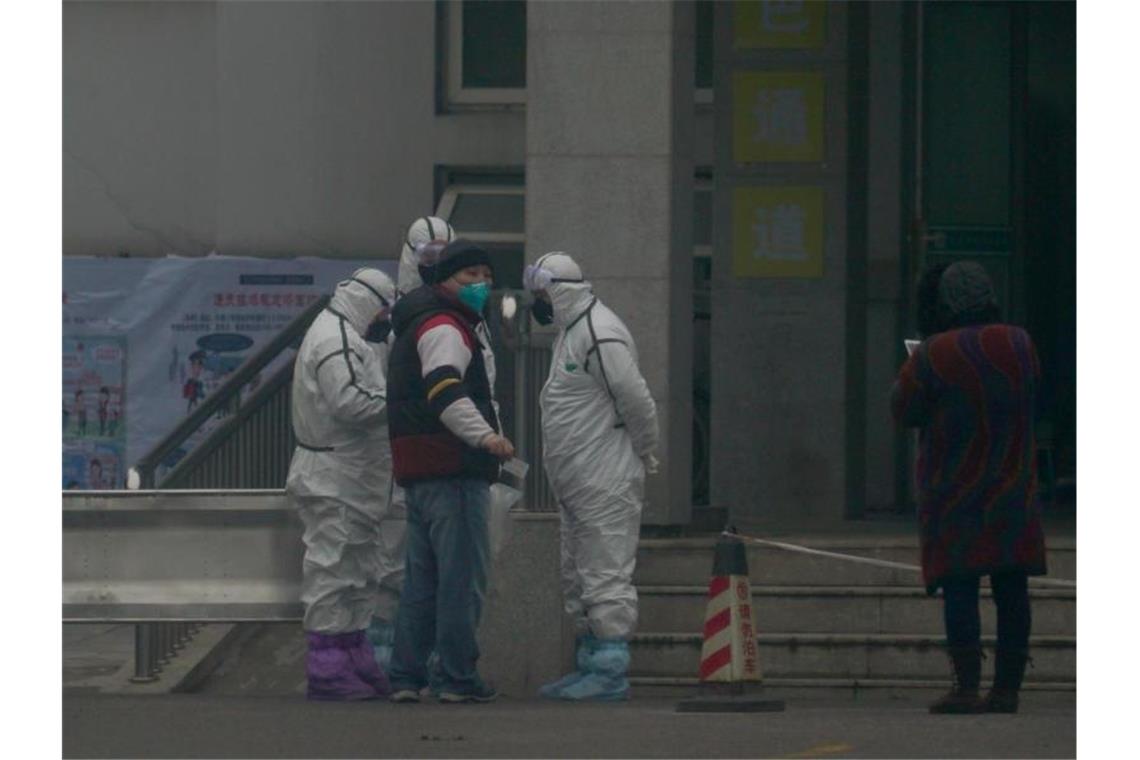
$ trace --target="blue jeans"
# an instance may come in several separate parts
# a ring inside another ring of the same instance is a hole
[[[419,689],[428,684],[427,660],[434,647],[440,661],[440,691],[462,694],[473,693],[479,680],[475,668],[479,655],[476,635],[486,591],[489,550],[487,519],[489,504],[489,485],[485,480],[464,478],[424,481],[407,487],[407,518],[405,580],[396,620],[392,662],[389,674],[394,690]]]

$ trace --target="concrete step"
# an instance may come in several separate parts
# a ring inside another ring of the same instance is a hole
[[[755,621],[759,632],[770,633],[793,631],[808,633],[939,633],[943,630],[942,603],[940,597],[928,597],[921,588],[896,586],[752,586]],[[707,586],[639,586],[639,626],[641,630],[663,633],[697,633],[703,629],[707,600]],[[1038,635],[1076,636],[1076,591],[1068,589],[1031,589],[1033,632]],[[996,615],[989,589],[983,589],[981,609],[983,631],[996,631]]]
[[[754,585],[918,586],[922,583],[920,573],[907,570],[884,568],[832,558],[749,544],[747,553],[751,580]],[[639,585],[683,585],[707,582],[712,567],[715,536],[694,538],[662,539],[642,539],[639,544],[634,582]],[[836,553],[873,558],[917,566],[919,562],[918,542],[914,537],[876,537],[856,536],[810,537],[780,537],[775,540]],[[1076,580],[1076,541],[1068,537],[1047,540],[1049,577]]]
[[[781,633],[757,635],[759,658],[764,678],[941,679],[946,678],[950,667],[943,648],[943,637],[938,635]],[[631,675],[658,677],[694,677],[698,674],[702,636],[698,634],[642,633],[631,639]],[[1068,636],[1033,636],[1030,643],[1033,663],[1026,680],[1076,682],[1076,639]],[[988,653],[983,672],[992,672],[994,639],[982,637]]]

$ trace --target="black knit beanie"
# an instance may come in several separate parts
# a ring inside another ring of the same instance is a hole
[[[491,266],[490,257],[486,250],[476,243],[463,239],[457,239],[446,246],[434,268],[432,283],[442,283],[458,271],[470,266],[481,265]]]

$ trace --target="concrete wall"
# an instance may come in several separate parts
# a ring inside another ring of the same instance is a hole
[[[65,2],[63,16],[64,84],[64,254],[101,254],[129,251],[132,255],[203,254],[213,250],[231,254],[395,257],[406,224],[433,207],[433,165],[522,165],[525,121],[521,111],[435,114],[436,39],[435,2]]]
[[[542,684],[552,681],[571,668],[574,642],[574,634],[568,619],[562,613],[558,514],[536,514],[512,513],[511,534],[493,564],[485,610],[479,633],[481,652],[480,671],[504,693],[523,698],[534,695]]]

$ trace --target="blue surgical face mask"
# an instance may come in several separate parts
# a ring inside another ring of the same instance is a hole
[[[486,282],[462,285],[458,291],[458,299],[478,314],[482,314],[483,309],[490,294],[490,285]]]

